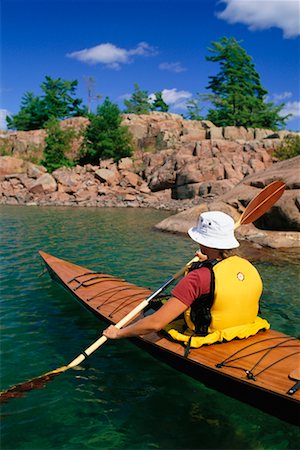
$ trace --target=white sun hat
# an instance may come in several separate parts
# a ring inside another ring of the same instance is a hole
[[[230,249],[237,248],[239,244],[234,235],[234,220],[228,215],[220,211],[208,211],[210,212],[205,212],[200,215],[198,223],[196,227],[191,227],[188,231],[189,236],[196,242],[210,248],[223,249]]]

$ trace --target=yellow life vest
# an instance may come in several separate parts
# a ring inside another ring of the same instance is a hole
[[[174,339],[185,343],[189,342],[191,347],[199,347],[205,344],[211,344],[216,342],[229,341],[235,338],[246,338],[257,333],[260,329],[269,329],[270,325],[266,320],[257,316],[259,308],[259,301],[262,291],[262,280],[256,268],[248,261],[242,258],[236,256],[232,256],[216,264],[212,269],[214,274],[215,280],[214,300],[210,311],[211,315],[211,322],[206,336],[193,336],[195,328],[190,315],[190,307],[185,313],[185,321],[188,328],[184,330],[185,327],[183,321],[175,321],[167,325],[165,329],[171,336]]]

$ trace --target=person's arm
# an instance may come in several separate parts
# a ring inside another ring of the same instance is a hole
[[[103,331],[103,335],[111,339],[118,339],[144,335],[152,332],[156,332],[162,329],[166,325],[170,322],[175,319],[187,309],[187,305],[186,305],[181,301],[174,297],[172,297],[157,311],[151,315],[145,317],[130,325],[119,330],[113,324]]]

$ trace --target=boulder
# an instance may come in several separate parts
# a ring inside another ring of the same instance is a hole
[[[223,133],[224,139],[234,140],[238,140],[242,139],[243,140],[249,140],[254,139],[254,130],[252,129],[247,129],[243,127],[230,126],[226,126],[225,128],[224,126]]]
[[[46,173],[47,171],[45,167],[28,162],[27,165],[27,174],[29,178],[33,178],[35,179],[39,178],[42,174]]]
[[[119,180],[119,176],[117,171],[109,169],[103,168],[101,168],[97,170],[96,169],[95,174],[96,178],[100,180],[102,182],[107,183],[110,185],[115,185]]]
[[[214,128],[210,128],[207,132],[207,139],[213,140],[218,139],[223,139],[223,128],[221,127],[212,127]]]
[[[121,170],[133,170],[134,166],[134,164],[132,158],[126,157],[121,159],[120,160],[118,163],[118,169]]]
[[[79,174],[74,170],[73,170],[69,168],[63,167],[56,170],[52,173],[52,175],[58,184],[58,188],[59,192],[64,192],[70,194],[72,194],[78,190],[81,179],[80,174]]]
[[[180,137],[180,142],[184,144],[186,143],[193,142],[201,141],[206,139],[206,130],[193,130],[193,132],[188,134],[186,134]]]
[[[32,185],[29,190],[30,192],[40,194],[45,194],[55,192],[57,189],[57,184],[54,178],[54,177],[49,174],[46,173],[38,178]]]
[[[136,188],[136,187],[140,186],[143,182],[142,178],[138,175],[133,172],[131,172],[127,170],[123,170],[122,172],[121,170],[121,174],[122,180],[121,178],[120,184],[122,187],[126,187],[127,186]]]
[[[5,175],[21,173],[25,173],[26,171],[26,162],[22,159],[10,156],[1,156],[0,159],[0,174],[1,176]]]
[[[263,129],[255,128],[254,131],[254,138],[258,140],[261,140],[266,138],[272,134],[273,134],[273,131],[269,129]]]
[[[82,188],[78,189],[74,195],[77,202],[81,202],[92,201],[96,200],[98,194],[98,190],[96,186],[92,189],[84,189]]]

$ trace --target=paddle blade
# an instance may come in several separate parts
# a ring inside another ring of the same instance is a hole
[[[45,387],[46,383],[54,379],[54,378],[68,369],[68,366],[64,366],[59,368],[45,374],[32,379],[22,383],[15,385],[4,391],[0,392],[0,403],[7,403],[10,399],[15,398],[19,398],[23,396],[27,392],[36,389],[41,389]]]
[[[282,195],[284,191],[286,186],[283,181],[274,181],[264,188],[247,206],[240,218],[235,224],[235,228],[243,224],[247,224],[251,223],[255,221],[259,218],[273,206],[279,199]]]

